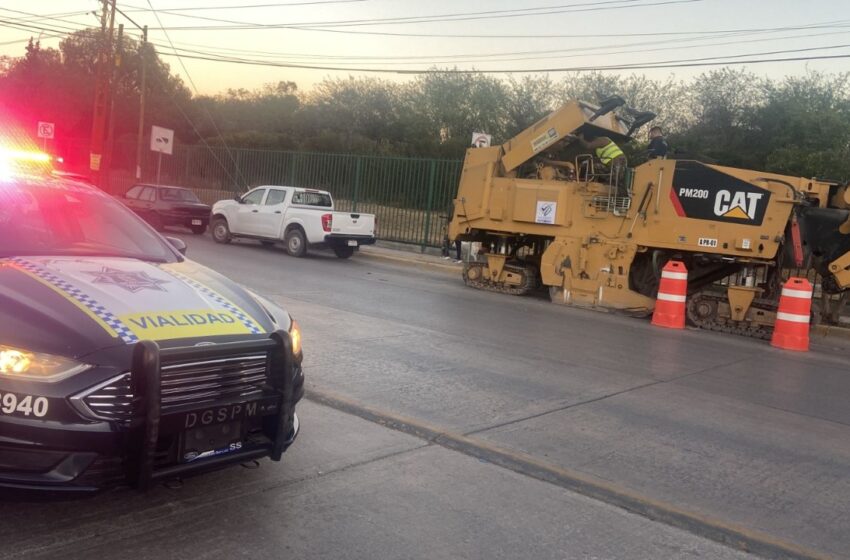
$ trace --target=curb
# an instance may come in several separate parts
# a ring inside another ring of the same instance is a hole
[[[812,343],[819,345],[830,345],[842,348],[850,348],[850,329],[844,327],[832,325],[815,325],[811,328],[810,335]]]
[[[380,252],[374,252],[361,249],[359,253],[360,257],[372,258],[419,268],[428,268],[442,273],[460,277],[461,271],[462,270],[459,266],[406,257],[387,254]],[[398,253],[403,254],[403,252],[397,251]]]
[[[312,401],[424,440],[535,479],[553,484],[571,491],[626,510],[742,551],[773,559],[818,560],[830,558],[827,554],[796,545],[756,530],[684,509],[672,504],[654,499],[629,489],[581,472],[551,464],[529,455],[499,447],[483,440],[446,431],[430,424],[356,402],[336,393],[311,388],[307,390],[305,396]]]

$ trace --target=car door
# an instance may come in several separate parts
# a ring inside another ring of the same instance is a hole
[[[278,238],[280,234],[280,228],[284,215],[284,211],[287,193],[286,189],[278,188],[269,188],[263,204],[260,206],[257,220],[259,235],[268,238]]]
[[[154,213],[154,209],[156,198],[156,191],[155,187],[149,186],[144,186],[138,198],[138,203],[134,209],[138,214],[146,219],[150,219]]]
[[[265,197],[267,190],[266,188],[258,188],[251,191],[242,197],[241,201],[236,210],[234,223],[230,224],[231,231],[236,234],[249,235],[255,236],[259,234],[259,209]]]
[[[127,207],[135,211],[138,211],[139,201],[139,197],[144,187],[141,185],[135,185],[128,190],[124,195],[122,200]]]

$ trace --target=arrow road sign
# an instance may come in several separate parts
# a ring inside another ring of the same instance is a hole
[[[154,125],[151,130],[151,140],[150,149],[153,151],[163,153],[170,155],[173,153],[174,131]]]

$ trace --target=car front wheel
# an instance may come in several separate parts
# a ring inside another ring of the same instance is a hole
[[[232,238],[226,219],[218,217],[212,221],[212,235],[215,242],[224,244],[229,243]]]

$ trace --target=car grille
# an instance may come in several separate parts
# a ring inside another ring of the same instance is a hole
[[[268,383],[269,355],[263,351],[205,360],[189,360],[161,363],[161,405],[163,414],[178,408],[206,405],[238,398],[250,398],[261,394]],[[90,391],[80,399],[88,409],[87,413],[101,419],[126,423],[141,413],[141,403],[139,398],[132,393],[131,374],[128,372]]]
[[[268,378],[269,358],[266,352],[257,352],[248,354],[205,360],[180,361],[161,365],[161,403],[163,410],[188,405],[212,403],[237,398],[251,397],[262,393]]]
[[[84,397],[82,401],[89,410],[98,418],[115,421],[127,422],[140,411],[140,399],[133,395],[131,384],[131,376],[128,372],[96,388]]]

